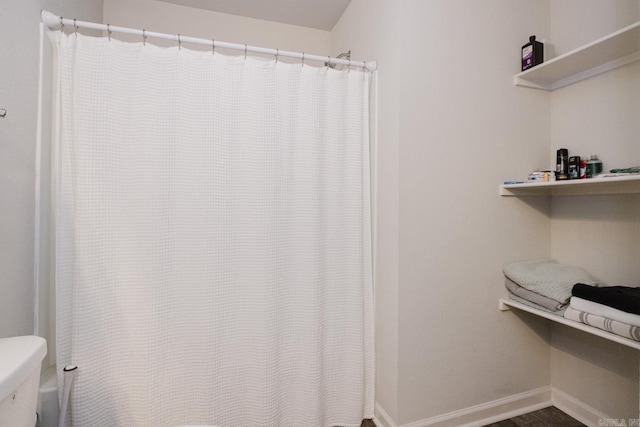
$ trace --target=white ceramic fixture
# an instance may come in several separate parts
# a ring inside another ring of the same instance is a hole
[[[46,342],[43,338],[35,336],[21,336],[9,338],[0,339],[0,426],[25,427],[33,427],[37,421],[36,411],[41,363],[46,353]]]

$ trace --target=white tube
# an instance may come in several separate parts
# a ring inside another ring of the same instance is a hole
[[[104,31],[110,31],[113,33],[120,33],[171,40],[178,42],[183,42],[237,50],[270,55],[288,57],[304,60],[311,60],[364,68],[370,71],[375,71],[377,67],[376,61],[353,61],[327,56],[323,56],[252,46],[211,40],[173,34],[168,34],[108,25],[70,19],[66,19],[58,16],[48,11],[42,10],[41,15],[42,22],[50,29],[59,29],[61,25],[67,26],[69,28],[83,28]]]
[[[63,370],[63,391],[62,402],[60,410],[59,418],[58,427],[65,427],[66,419],[66,415],[67,411],[71,387],[74,378],[77,372],[77,366],[73,365],[67,365]]]

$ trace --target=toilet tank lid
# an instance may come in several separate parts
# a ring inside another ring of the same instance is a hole
[[[37,336],[20,336],[0,339],[0,401],[4,400],[8,395],[18,388],[36,368],[38,368],[47,352],[45,339]]]

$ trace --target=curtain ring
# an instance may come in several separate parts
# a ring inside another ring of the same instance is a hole
[[[62,33],[64,33],[64,27],[63,18],[61,15],[60,20],[60,28]]]
[[[107,24],[107,29],[109,43],[111,40],[111,35],[110,24]]]
[[[331,57],[330,56],[326,57],[328,58],[326,63],[326,67],[329,68],[330,66],[331,61]]]
[[[142,30],[143,42],[143,46],[146,46],[146,30],[144,29]]]
[[[180,34],[177,34],[178,44],[179,50],[181,50],[181,39]]]
[[[74,33],[77,39],[77,34],[78,28],[76,22],[76,18],[73,19],[74,25]]]
[[[276,53],[275,57],[276,63],[278,63],[279,57],[279,49],[276,49]]]
[[[304,51],[303,53],[302,51],[302,65],[304,68],[305,55]]]
[[[247,44],[245,44],[244,55],[246,61],[247,58]]]
[[[216,54],[215,53],[215,41],[216,40],[212,39],[212,55]]]

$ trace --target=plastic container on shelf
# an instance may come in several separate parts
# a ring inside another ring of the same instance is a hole
[[[599,174],[603,172],[603,164],[601,160],[594,154],[592,154],[587,162],[586,167],[586,178],[592,178]]]

